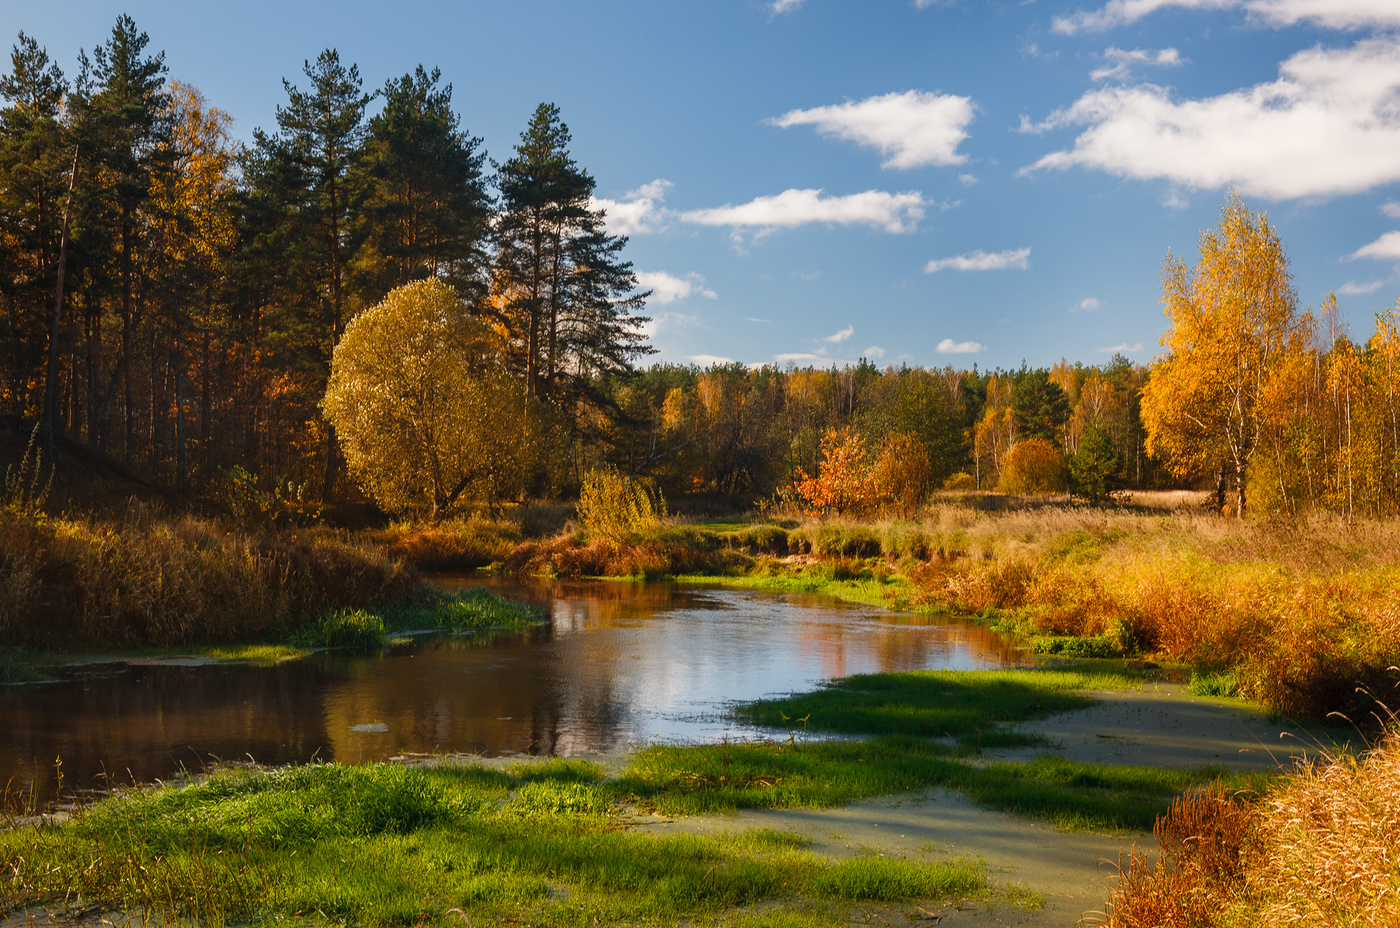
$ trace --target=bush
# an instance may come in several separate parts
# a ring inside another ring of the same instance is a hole
[[[946,479],[942,487],[946,490],[955,491],[969,491],[977,489],[977,481],[972,475],[965,472],[956,472]]]
[[[811,478],[800,467],[794,489],[810,511],[837,515],[863,511],[871,501],[872,487],[870,476],[871,468],[861,435],[852,431],[828,429],[821,440],[821,465],[817,476]]]
[[[666,515],[666,503],[658,490],[654,495],[640,482],[614,472],[604,471],[592,471],[584,478],[578,506],[579,519],[590,534],[614,542],[628,535],[654,529]]]
[[[1063,492],[1068,487],[1068,473],[1064,456],[1052,443],[1040,438],[1029,438],[1018,442],[1008,451],[1003,460],[998,490],[1007,495],[1033,495]]]
[[[902,432],[888,437],[880,454],[870,472],[871,494],[876,508],[894,512],[905,518],[912,518],[928,492],[932,473],[927,450],[912,433]]]

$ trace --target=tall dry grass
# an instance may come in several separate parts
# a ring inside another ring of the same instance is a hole
[[[1400,523],[1349,524],[1329,516],[1287,523],[1243,522],[1184,511],[1165,514],[1063,508],[991,514],[947,507],[930,513],[924,524],[941,555],[910,567],[916,603],[995,616],[1005,625],[1029,634],[1107,636],[1132,651],[1154,653],[1204,669],[1235,669],[1246,693],[1285,715],[1319,717],[1333,711],[1364,712],[1370,698],[1356,691],[1361,686],[1383,698],[1397,680],[1387,668],[1400,662]]]
[[[1235,928],[1239,926],[1307,926],[1353,928],[1400,925],[1400,739],[1393,731],[1366,755],[1333,757],[1305,763],[1278,781],[1258,803],[1218,789],[1180,797],[1155,828],[1162,859],[1154,866],[1137,852],[1113,892],[1108,928]]]
[[[53,650],[131,646],[164,646],[249,640],[295,628],[330,608],[379,606],[397,602],[419,590],[422,581],[415,572],[372,546],[324,528],[289,532],[235,532],[209,521],[190,517],[154,518],[138,507],[119,520],[15,517],[0,519],[0,643]]]

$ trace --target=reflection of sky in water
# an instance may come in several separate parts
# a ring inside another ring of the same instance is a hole
[[[35,780],[51,794],[53,757],[62,756],[67,784],[88,787],[103,769],[122,779],[151,780],[214,757],[280,763],[319,759],[372,760],[402,752],[547,753],[568,754],[620,749],[639,739],[709,740],[755,734],[733,726],[724,713],[729,702],[808,688],[822,680],[854,673],[939,667],[966,668],[998,666],[1017,660],[1018,652],[983,628],[803,596],[663,584],[495,581],[489,584],[503,594],[532,599],[551,610],[549,626],[485,641],[457,638],[419,641],[381,658],[330,655],[279,666],[139,666],[86,673],[55,684],[0,688],[0,773],[14,792]]]

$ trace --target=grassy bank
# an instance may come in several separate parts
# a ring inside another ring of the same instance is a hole
[[[1400,832],[1395,825],[1400,809],[1400,738],[1392,732],[1363,757],[1338,757],[1307,765],[1280,779],[1260,795],[1218,789],[1179,798],[1154,829],[1163,858],[1155,866],[1136,853],[1114,893],[1108,924],[1111,928],[1148,928],[1164,924],[1220,928],[1298,925],[1331,927],[1400,924],[1400,899],[1394,880],[1400,861]]]
[[[214,522],[188,517],[163,519],[137,513],[122,521],[69,518],[0,518],[0,643],[37,649],[69,650],[226,643],[277,638],[332,609],[384,607],[421,594],[425,586],[416,571],[347,535],[325,529],[290,531],[233,531]]]
[[[958,790],[979,804],[1077,831],[1142,832],[1185,790],[1263,788],[1260,778],[1228,777],[1219,769],[1169,770],[1084,764],[1047,757],[1024,763],[981,763],[972,738],[951,744],[909,734],[951,727],[1001,744],[1004,725],[1081,704],[1081,688],[1140,684],[1132,673],[1092,670],[872,675],[857,678],[782,702],[759,702],[738,709],[750,720],[776,719],[794,733],[787,742],[641,747],[612,779],[593,763],[559,760],[500,768],[454,763],[423,767],[321,764],[274,770],[229,768],[189,784],[121,792],[61,820],[0,830],[0,914],[36,905],[76,913],[139,911],[150,917],[221,925],[291,916],[365,925],[624,923],[821,926],[892,913],[910,916],[945,898],[995,895],[981,863],[869,852],[839,860],[814,853],[800,834],[753,829],[714,836],[649,834],[634,823],[635,812],[689,815],[761,809],[821,809],[865,798],[939,787]],[[808,741],[796,725],[808,727],[893,732],[859,741]],[[786,712],[802,708],[810,717],[794,720]]]
[[[416,769],[385,765],[225,771],[194,785],[130,793],[103,801],[64,824],[0,832],[0,879],[7,883],[1,907],[62,906],[71,911],[124,911],[217,925],[288,916],[365,925],[498,924],[678,923],[698,917],[738,925],[840,925],[857,906],[917,904],[987,891],[981,864],[865,855],[837,862],[811,853],[797,834],[752,830],[715,837],[649,834],[624,828],[616,787],[589,763],[557,761],[502,770],[462,764]]]
[[[1145,674],[1108,666],[1072,670],[922,671],[857,675],[838,679],[813,692],[751,702],[736,707],[735,714],[744,721],[767,728],[846,734],[901,735],[949,739],[964,748],[1027,746],[1044,742],[1035,735],[1006,728],[1007,724],[1044,718],[1054,713],[1088,708],[1097,701],[1083,691],[1134,688],[1142,684]]]

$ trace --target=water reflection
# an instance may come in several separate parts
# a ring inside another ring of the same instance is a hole
[[[535,601],[550,612],[551,622],[533,631],[485,640],[458,638],[417,641],[380,658],[327,655],[273,667],[240,666],[103,665],[49,684],[0,688],[0,780],[10,781],[12,794],[35,789],[43,799],[55,793],[54,758],[61,757],[67,787],[95,787],[104,773],[126,782],[167,777],[183,765],[194,769],[212,757],[285,764],[319,758],[355,762],[410,752],[536,753],[565,755],[612,750],[649,738],[704,740],[752,735],[725,718],[725,703],[809,687],[822,679],[854,673],[937,667],[968,668],[1003,666],[1024,656],[996,634],[970,624],[903,615],[818,597],[652,583],[496,580],[486,584],[502,594]],[[441,579],[443,586],[482,585],[481,579]]]

